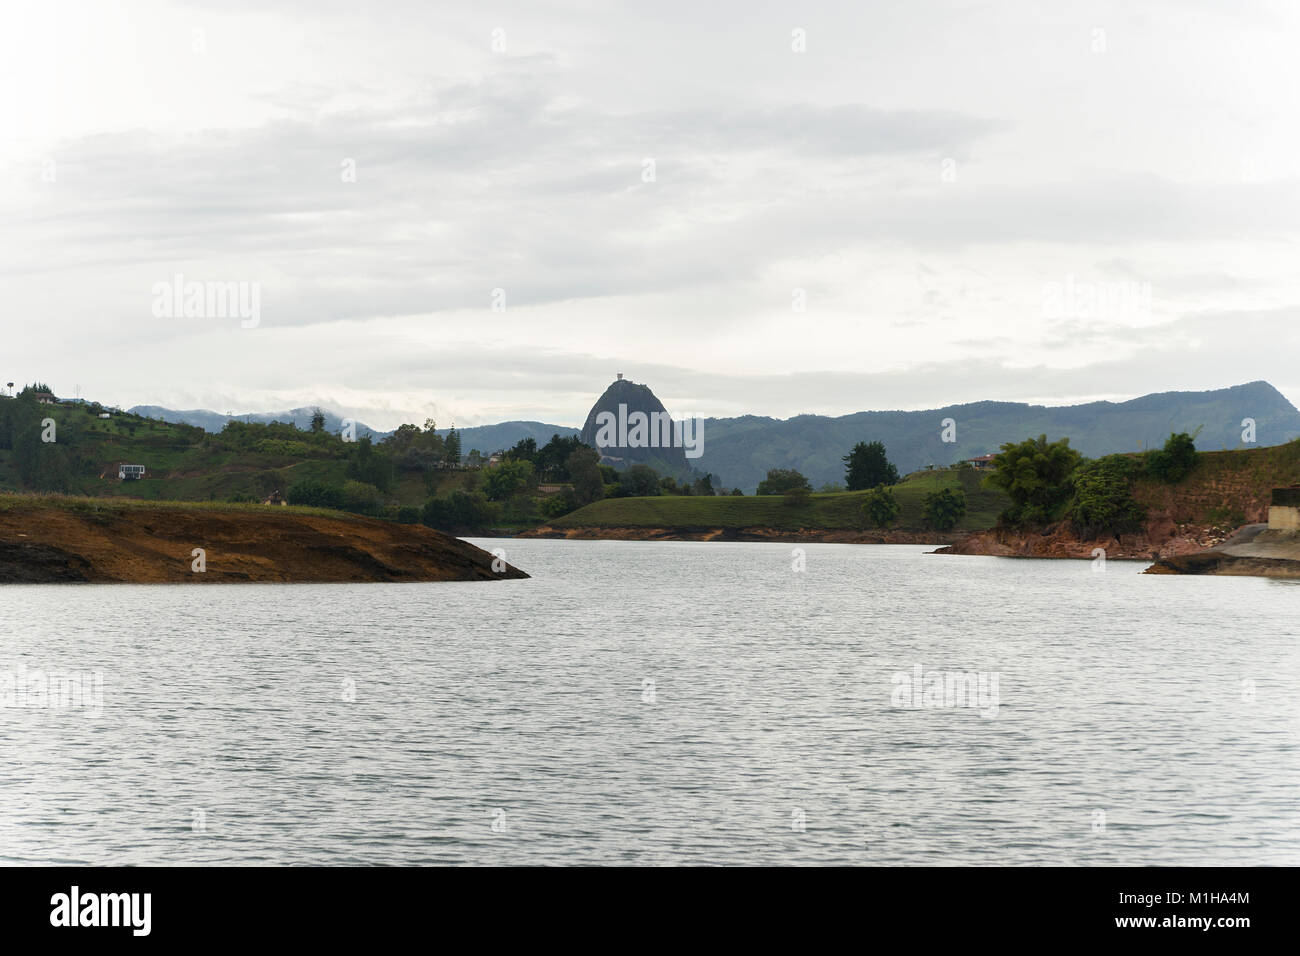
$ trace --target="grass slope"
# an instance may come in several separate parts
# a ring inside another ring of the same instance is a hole
[[[787,505],[782,496],[719,496],[715,497],[667,496],[604,499],[549,523],[556,528],[596,527],[725,528],[765,527],[779,530],[816,529],[858,529],[867,527],[860,511],[865,492],[844,492],[827,494],[813,494],[806,505]],[[922,515],[924,495],[944,487],[962,487],[954,471],[936,471],[916,474],[893,488],[902,511],[894,529],[927,531]],[[992,526],[1008,501],[1000,491],[980,488],[967,489],[968,511],[956,530],[979,530]]]

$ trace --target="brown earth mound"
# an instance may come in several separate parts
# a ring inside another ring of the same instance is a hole
[[[87,499],[75,501],[0,496],[0,582],[42,583],[53,582],[210,583],[251,582],[400,582],[494,580],[529,576],[469,543],[428,528],[353,516],[305,514],[282,508],[218,509],[178,505],[107,505]],[[195,549],[202,549],[203,571],[197,571]]]

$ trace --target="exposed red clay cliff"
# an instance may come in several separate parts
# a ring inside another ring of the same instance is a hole
[[[0,510],[0,583],[84,582],[183,583],[276,582],[401,582],[495,580],[528,577],[524,572],[494,560],[493,555],[456,538],[428,528],[359,517],[305,514],[279,508],[224,510],[182,506],[78,507],[28,500]],[[202,549],[205,571],[195,571],[193,549]]]
[[[1104,549],[1107,559],[1151,560],[1199,552],[1220,544],[1231,532],[1213,526],[1194,524],[1178,524],[1164,511],[1150,514],[1142,533],[1090,538],[1081,538],[1072,531],[1068,522],[1059,522],[1036,529],[998,527],[969,535],[949,546],[937,549],[936,553],[1038,558],[1091,558],[1095,549]]]

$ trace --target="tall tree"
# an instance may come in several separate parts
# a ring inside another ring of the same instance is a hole
[[[849,454],[843,457],[846,468],[846,486],[849,491],[856,491],[897,484],[899,477],[897,468],[888,460],[885,447],[879,440],[868,443],[858,442]]]
[[[461,436],[452,425],[444,441],[444,454],[446,462],[450,465],[454,467],[459,465],[461,456]]]
[[[313,407],[310,423],[310,431],[317,434],[325,432],[326,418],[324,411],[318,407]]]
[[[576,496],[583,505],[601,499],[604,494],[604,484],[599,465],[599,454],[594,450],[584,446],[572,452],[565,463]]]

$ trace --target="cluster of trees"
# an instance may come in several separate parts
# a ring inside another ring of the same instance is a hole
[[[1139,455],[1109,455],[1092,461],[1070,448],[1068,437],[1049,443],[1044,435],[1017,443],[1005,443],[994,459],[994,470],[986,481],[1006,492],[1012,501],[1000,518],[1009,525],[1038,525],[1068,518],[1078,533],[1088,536],[1129,533],[1140,529],[1147,514],[1133,496],[1133,482],[1142,477],[1165,483],[1178,483],[1190,473],[1198,460],[1193,436],[1185,432],[1171,434],[1162,448]]]
[[[946,531],[956,526],[967,513],[967,498],[963,488],[943,488],[925,495],[922,504],[922,514],[927,525],[935,530]],[[862,511],[866,521],[871,527],[886,528],[899,518],[901,508],[891,487],[881,485],[868,491],[863,500]]]
[[[14,398],[0,402],[0,450],[11,451],[19,482],[26,488],[35,491],[65,492],[71,490],[76,477],[93,472],[94,463],[78,449],[79,429],[73,426],[49,428],[45,423],[48,414],[38,402],[36,393],[49,392],[49,388],[41,382],[24,387]]]

